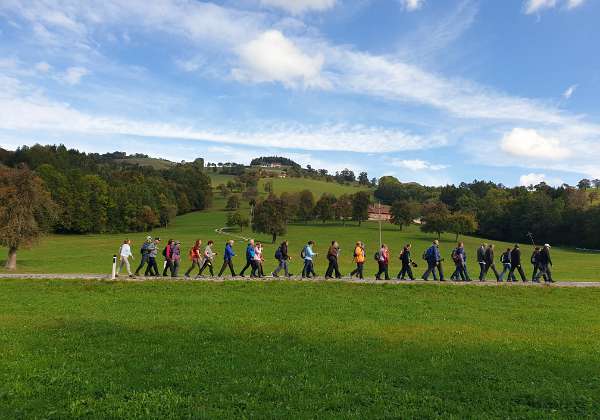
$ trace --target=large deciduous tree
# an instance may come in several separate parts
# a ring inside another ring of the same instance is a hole
[[[478,226],[476,218],[474,214],[465,212],[458,212],[451,215],[448,219],[448,230],[456,235],[456,241],[458,241],[459,236],[462,234],[468,234],[473,233],[477,230]]]
[[[368,220],[368,209],[370,202],[370,194],[364,191],[360,191],[352,195],[352,219],[359,222],[359,227],[363,221]]]
[[[433,202],[427,203],[423,206],[421,222],[421,231],[428,233],[437,233],[438,237],[439,238],[443,232],[447,231],[450,213],[446,204],[439,202]]]
[[[17,266],[17,251],[23,247],[32,246],[51,225],[56,213],[56,206],[52,200],[50,194],[45,188],[43,181],[24,165],[17,168],[6,168],[0,167],[0,245],[8,247],[8,256],[5,267],[10,270],[15,270]]]
[[[257,203],[254,212],[252,223],[252,227],[253,231],[272,235],[272,242],[275,243],[277,236],[285,234],[287,230],[287,210],[285,202],[273,195],[271,195],[266,199]]]
[[[404,226],[408,226],[412,224],[414,219],[418,217],[419,213],[420,207],[418,203],[411,201],[407,201],[399,200],[395,201],[391,208],[391,223],[398,225],[401,231]]]

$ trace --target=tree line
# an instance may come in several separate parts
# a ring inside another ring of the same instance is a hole
[[[600,245],[600,195],[600,180],[581,180],[577,186],[562,185],[554,188],[542,182],[536,186],[510,188],[492,182],[478,181],[440,187],[428,187],[413,183],[402,183],[392,177],[381,177],[373,196],[383,203],[391,205],[392,221],[400,226],[410,224],[412,220],[420,218],[422,230],[439,234],[444,232],[469,233],[496,240],[519,242],[529,241],[528,233],[544,241],[563,245],[599,249]]]

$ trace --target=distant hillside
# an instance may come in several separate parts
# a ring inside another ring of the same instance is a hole
[[[133,165],[137,165],[145,167],[152,167],[153,169],[160,170],[168,169],[176,165],[176,163],[165,159],[146,157],[138,157],[133,156],[120,159],[116,159],[112,162],[119,164]]]
[[[271,156],[267,157],[261,157],[253,159],[250,164],[252,166],[277,167],[286,167],[301,168],[301,166],[292,160],[288,158],[276,156]]]

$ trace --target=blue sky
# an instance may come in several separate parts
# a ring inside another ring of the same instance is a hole
[[[583,177],[600,178],[600,50],[600,0],[229,0],[210,2],[191,0],[111,0],[83,2],[76,0],[3,0],[0,4],[0,146],[12,149],[22,144],[61,143],[86,151],[142,153],[174,160],[191,160],[200,156],[212,162],[248,162],[255,156],[279,154],[316,168],[366,170],[372,178],[391,174],[403,181],[415,181],[431,185],[486,179],[510,185],[575,183]]]

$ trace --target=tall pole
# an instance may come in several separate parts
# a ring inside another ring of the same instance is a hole
[[[382,245],[382,233],[381,214],[381,204],[379,200],[378,205],[378,213],[379,231],[379,242],[380,248]]]

